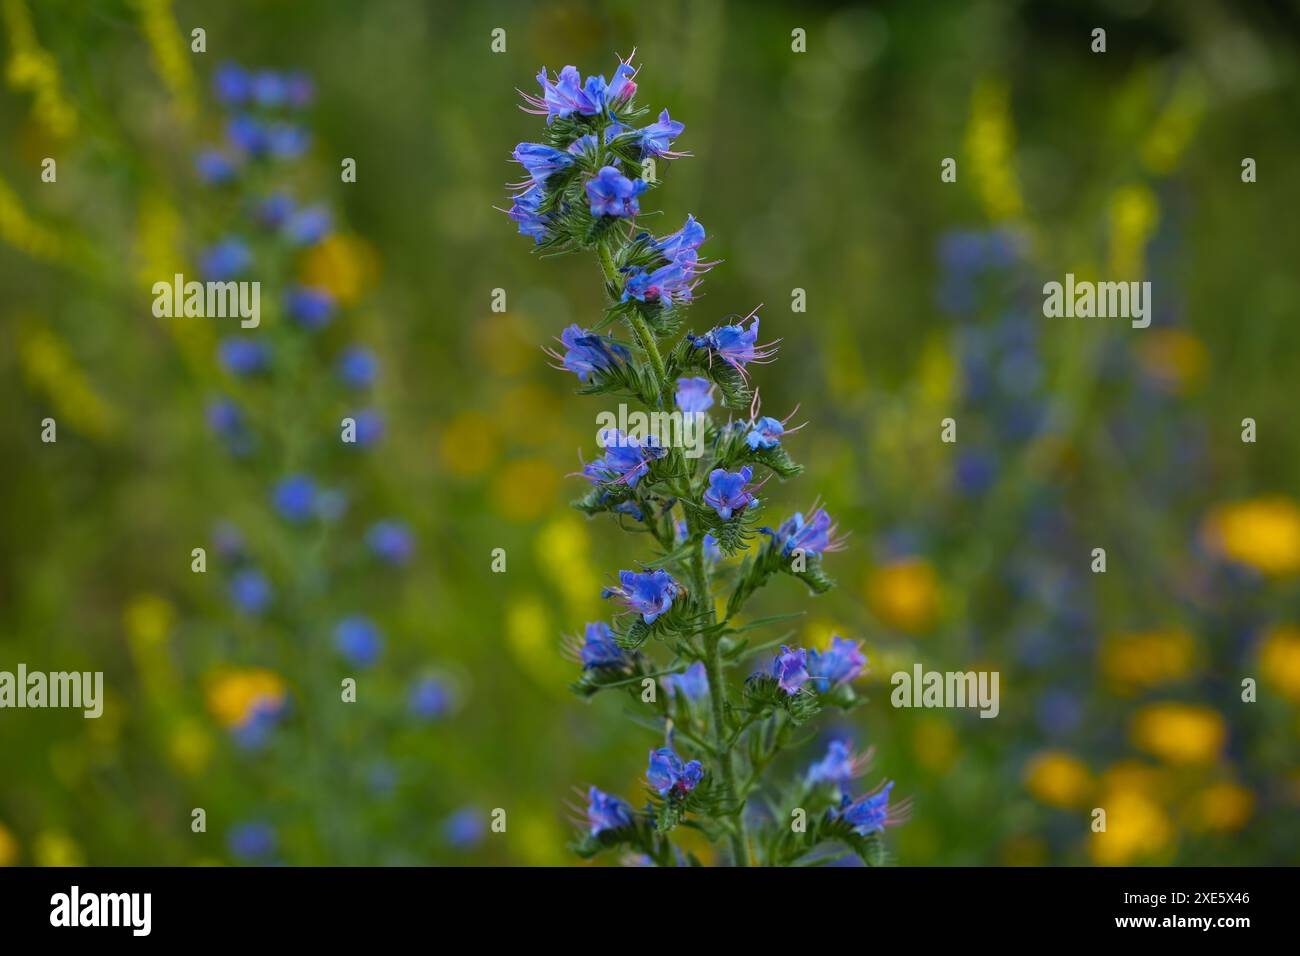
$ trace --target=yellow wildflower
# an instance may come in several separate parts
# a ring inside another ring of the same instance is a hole
[[[1223,505],[1213,511],[1204,522],[1203,534],[1208,544],[1226,557],[1270,575],[1286,575],[1300,572],[1300,508],[1289,498],[1278,496],[1249,500]]]
[[[1171,702],[1165,702],[1147,706],[1137,713],[1131,728],[1131,735],[1135,746],[1172,764],[1189,765],[1212,763],[1220,755],[1226,740],[1226,726],[1221,714],[1204,706]]]

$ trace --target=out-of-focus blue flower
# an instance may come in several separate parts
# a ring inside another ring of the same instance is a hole
[[[679,692],[689,701],[701,701],[709,694],[709,687],[706,668],[703,662],[697,662],[681,674],[668,674],[660,680],[672,698]]]
[[[990,487],[995,479],[996,473],[994,462],[980,450],[966,449],[959,454],[954,466],[954,476],[957,489],[964,495],[979,495]]]
[[[713,534],[705,533],[703,540],[703,550],[706,561],[713,562],[720,560],[722,556],[718,540]],[[688,536],[688,526],[684,520],[678,520],[674,526],[676,543],[680,545],[686,541]]]
[[[329,235],[332,228],[332,217],[328,209],[322,204],[301,209],[291,215],[284,226],[286,236],[293,243],[300,246],[311,246],[320,242]]]
[[[270,824],[260,821],[251,821],[236,825],[227,834],[227,846],[232,856],[241,862],[248,863],[265,862],[275,854],[278,841],[275,830]]]
[[[270,127],[266,134],[266,149],[273,156],[279,159],[296,159],[305,153],[310,143],[310,134],[305,128],[292,124],[281,123]]]
[[[232,728],[231,733],[232,740],[239,749],[249,752],[260,751],[267,746],[285,711],[285,705],[281,702],[273,700],[259,700],[252,706],[251,713],[238,725]]]
[[[823,652],[814,649],[810,651],[808,663],[808,672],[814,679],[818,691],[824,693],[832,687],[853,681],[862,674],[868,663],[866,656],[861,652],[858,642],[838,636],[833,636],[830,648]]]
[[[782,644],[779,654],[774,658],[771,669],[771,676],[775,678],[780,688],[788,694],[795,695],[810,678],[807,668],[807,651],[802,648],[791,649]]]
[[[213,76],[214,95],[223,106],[240,106],[247,102],[251,94],[252,83],[249,74],[239,65],[227,62],[218,66]]]
[[[759,318],[755,316],[747,330],[739,324],[718,327],[701,336],[690,336],[693,347],[697,349],[704,348],[743,374],[746,365],[752,362],[761,364],[771,359],[776,351],[776,343],[758,345]]]
[[[312,479],[303,475],[294,475],[285,478],[278,482],[273,491],[273,505],[278,514],[286,520],[296,523],[305,522],[316,514],[317,486]]]
[[[239,114],[226,121],[226,138],[238,151],[254,157],[264,156],[269,150],[271,137],[268,129],[264,123],[249,114]]]
[[[228,183],[234,180],[238,173],[238,168],[235,162],[219,150],[209,149],[200,152],[195,158],[195,168],[200,178],[208,184],[217,185]]]
[[[285,79],[286,90],[288,103],[292,107],[301,109],[311,105],[315,97],[315,85],[309,76],[299,71],[294,71],[287,75]]]
[[[394,520],[381,520],[371,525],[366,534],[366,542],[373,554],[389,564],[404,565],[408,563],[413,553],[414,543],[409,527],[404,523]]]
[[[587,818],[591,835],[596,836],[603,832],[618,830],[631,825],[633,811],[631,806],[623,800],[605,793],[593,786],[588,791]]]
[[[450,691],[443,681],[433,676],[425,676],[416,680],[411,687],[408,698],[408,708],[413,715],[424,720],[432,720],[442,718],[450,712],[452,698]]]
[[[539,244],[548,238],[549,218],[541,213],[541,204],[545,193],[540,189],[535,187],[514,195],[512,207],[508,212],[509,217],[517,223],[519,234],[532,237]]]
[[[797,512],[784,522],[775,533],[766,528],[762,530],[772,536],[786,555],[796,550],[814,556],[843,549],[843,539],[836,536],[836,526],[826,511],[820,507],[815,510],[806,522],[801,512]]]
[[[261,615],[269,606],[272,599],[272,590],[269,580],[259,570],[246,568],[235,573],[230,582],[230,596],[233,602],[241,611],[253,615]]]
[[[540,187],[545,185],[547,180],[555,173],[573,164],[575,155],[570,152],[541,144],[524,142],[517,145],[512,155],[516,162],[520,163],[536,185]]]
[[[1050,736],[1066,735],[1074,731],[1083,720],[1083,708],[1076,694],[1063,688],[1052,688],[1045,692],[1039,700],[1036,710],[1038,722],[1043,731]]]
[[[832,816],[845,819],[858,835],[864,836],[883,831],[886,826],[901,822],[901,817],[891,811],[889,804],[890,794],[894,785],[893,781],[886,781],[874,790],[853,801],[847,794],[843,795],[840,807],[832,811]]]
[[[269,70],[260,70],[253,76],[251,84],[251,95],[257,104],[264,107],[273,108],[284,105],[288,96],[288,88],[284,77],[279,73]]]
[[[605,166],[586,183],[586,192],[590,202],[591,214],[597,217],[603,216],[624,217],[633,216],[640,212],[638,197],[648,188],[646,182],[641,179],[632,180],[625,176],[614,166]]]
[[[684,131],[684,123],[671,120],[668,109],[664,109],[659,116],[657,122],[641,129],[637,135],[643,158],[650,156],[671,158],[678,155],[670,151],[673,140]]]
[[[391,764],[385,761],[381,761],[372,765],[367,772],[367,785],[371,792],[381,797],[388,797],[392,795],[396,788],[399,778],[396,768]]]
[[[675,396],[676,405],[682,412],[690,414],[706,412],[714,404],[713,391],[714,386],[708,379],[701,377],[684,377],[676,380],[677,390]]]
[[[336,306],[335,300],[331,294],[322,289],[302,286],[295,286],[288,289],[285,294],[285,307],[290,316],[304,327],[315,330],[323,327],[331,321],[334,315]]]
[[[245,541],[241,530],[229,521],[217,521],[212,530],[214,548],[220,557],[227,560],[233,560],[242,556],[245,550]]]
[[[608,428],[601,431],[598,437],[601,445],[606,451],[605,455],[587,464],[583,470],[583,475],[594,484],[613,483],[624,483],[633,488],[648,471],[652,462],[665,456],[668,450],[660,446],[656,437],[651,435],[640,441],[624,434],[616,428]]]
[[[269,363],[269,350],[265,344],[247,337],[227,337],[218,344],[219,361],[230,374],[237,376],[252,375],[266,370]]]
[[[758,502],[747,486],[752,476],[752,468],[747,465],[736,472],[729,472],[720,468],[710,472],[708,485],[703,494],[704,503],[713,508],[722,520],[729,520],[734,513],[743,511]]]
[[[563,330],[560,341],[566,350],[562,356],[554,349],[547,349],[547,354],[561,363],[564,369],[574,372],[582,382],[586,383],[593,374],[613,370],[622,362],[627,361],[630,355],[626,348],[610,338],[589,332],[574,324]]]
[[[810,767],[807,776],[808,784],[831,783],[842,785],[847,784],[864,772],[869,761],[869,754],[857,755],[853,752],[851,740],[832,740],[823,759]]]
[[[366,668],[373,666],[378,660],[382,650],[383,640],[377,627],[370,619],[359,615],[353,615],[340,620],[334,630],[335,645],[340,654],[355,666]]]
[[[642,573],[623,570],[619,573],[620,587],[603,589],[602,598],[618,597],[629,610],[639,613],[646,624],[651,624],[671,607],[673,602],[684,590],[665,570],[658,569]]]
[[[253,218],[261,227],[272,230],[277,230],[283,227],[295,210],[295,203],[291,196],[283,192],[275,192],[258,203],[253,209]]]
[[[442,828],[443,837],[454,848],[464,850],[472,849],[481,843],[487,829],[482,811],[473,807],[465,807],[455,812],[444,821]]]
[[[338,366],[340,378],[348,386],[359,389],[368,387],[373,384],[378,372],[378,360],[373,352],[365,347],[353,346],[344,351],[340,357]]]
[[[703,777],[703,768],[700,760],[692,760],[685,764],[672,748],[665,747],[650,752],[646,777],[651,786],[663,797],[684,797],[694,790]]]
[[[209,402],[206,408],[206,417],[210,428],[216,433],[225,437],[230,437],[236,435],[243,429],[243,415],[237,403],[227,398],[218,398]]]
[[[612,629],[604,622],[589,622],[585,627],[584,640],[579,650],[579,657],[584,669],[621,666],[626,660],[623,649],[615,642]]]
[[[200,260],[200,271],[206,281],[224,281],[235,278],[247,271],[252,261],[252,255],[247,245],[241,240],[232,237],[222,240],[203,253]]]
[[[386,427],[384,417],[374,409],[365,409],[355,413],[351,416],[355,423],[355,440],[352,444],[358,448],[365,448],[372,447],[380,441],[383,436]]]
[[[775,447],[781,444],[780,438],[785,434],[784,423],[768,416],[763,416],[755,421],[745,439],[746,445],[752,449],[765,449]]]

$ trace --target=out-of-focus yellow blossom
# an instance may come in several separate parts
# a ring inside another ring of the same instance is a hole
[[[1107,792],[1115,790],[1130,790],[1140,792],[1158,800],[1166,791],[1168,782],[1167,771],[1156,765],[1148,764],[1136,759],[1119,761],[1105,770],[1101,778],[1102,789]]]
[[[1208,352],[1200,339],[1189,333],[1174,329],[1151,329],[1137,345],[1137,354],[1140,362],[1150,376],[1171,392],[1182,395],[1192,392],[1202,383],[1208,363]]]
[[[1174,831],[1167,815],[1157,802],[1142,791],[1120,789],[1106,792],[1098,804],[1106,813],[1106,831],[1088,833],[1088,848],[1093,861],[1100,865],[1121,866],[1147,860],[1165,850],[1174,836]]]
[[[1254,808],[1254,796],[1249,790],[1235,783],[1224,781],[1210,786],[1196,796],[1193,802],[1193,817],[1191,823],[1194,828],[1202,831],[1223,832],[1233,832],[1241,829],[1248,821]]]
[[[558,694],[563,692],[575,675],[569,671],[559,652],[557,638],[545,605],[538,596],[529,594],[512,601],[506,609],[506,634],[508,645],[517,662],[540,685]]]
[[[260,706],[282,704],[286,695],[286,688],[282,679],[274,672],[261,668],[242,668],[219,671],[209,679],[207,689],[207,704],[214,717],[225,727],[232,728],[243,725]]]
[[[1048,861],[1048,847],[1042,839],[1032,835],[1022,834],[1007,839],[1002,848],[1002,865],[1016,867],[1036,867],[1045,865]]]
[[[0,822],[0,867],[12,866],[17,863],[19,855],[19,846],[17,840],[4,825]]]
[[[978,197],[989,219],[994,223],[1021,218],[1024,212],[1024,204],[1015,168],[1014,155],[1015,130],[1010,107],[1010,91],[1005,81],[994,79],[983,79],[972,90],[970,115],[965,136],[965,145]]]
[[[1174,702],[1151,704],[1139,711],[1132,724],[1131,733],[1134,744],[1141,749],[1173,764],[1188,765],[1212,763],[1220,755],[1226,740],[1226,726],[1221,715],[1208,707]]]
[[[548,522],[537,535],[535,543],[535,555],[541,571],[563,595],[570,611],[575,618],[584,616],[593,608],[595,597],[599,590],[598,577],[590,562],[590,538],[585,520],[575,513],[565,512]]]
[[[514,811],[509,821],[510,831],[518,834],[519,842],[517,846],[524,864],[530,866],[563,865],[566,861],[566,848],[567,838],[553,814],[520,809]]]
[[[38,833],[33,843],[33,857],[36,865],[44,867],[79,867],[85,865],[84,855],[75,841],[63,831],[51,829]]]
[[[943,718],[935,716],[928,716],[918,719],[912,742],[917,763],[933,773],[944,773],[950,768],[957,755],[957,736],[948,721]]]
[[[847,634],[842,626],[832,620],[820,618],[813,618],[806,621],[803,627],[801,644],[805,647],[811,649],[824,650],[829,648],[833,636]]]
[[[198,776],[206,769],[212,753],[213,743],[211,736],[194,720],[185,720],[177,726],[170,736],[168,747],[168,754],[173,764],[184,773],[190,776]]]
[[[191,121],[198,111],[194,77],[191,67],[191,52],[174,16],[171,0],[134,0],[143,30],[152,53],[154,66],[175,103],[178,114],[186,121]]]
[[[955,392],[957,369],[954,350],[943,336],[935,334],[927,338],[917,365],[916,376],[920,398],[925,405],[932,408],[945,408],[949,406]]]
[[[55,233],[31,219],[18,197],[4,181],[0,178],[0,239],[32,258],[47,260],[57,260],[63,253],[62,245]]]
[[[1110,230],[1109,267],[1111,278],[1140,279],[1145,271],[1145,249],[1159,221],[1158,204],[1154,193],[1144,185],[1131,185],[1117,190],[1111,198],[1109,209]]]
[[[1033,797],[1043,803],[1057,808],[1072,808],[1082,806],[1094,788],[1093,778],[1086,765],[1074,755],[1060,750],[1048,750],[1035,755],[1027,764],[1024,771],[1024,780],[1026,788]]]
[[[165,643],[175,623],[177,611],[168,600],[156,594],[146,593],[138,595],[130,600],[123,611],[123,621],[128,640],[134,646],[141,649],[153,648]]]
[[[69,137],[76,131],[78,117],[75,109],[63,94],[57,63],[53,57],[39,45],[27,6],[22,0],[3,0],[3,20],[9,38],[10,54],[6,69],[6,80],[13,89],[32,93],[34,99],[33,116],[54,136],[61,139]]]
[[[1135,690],[1157,686],[1187,677],[1193,669],[1196,650],[1192,637],[1183,630],[1173,628],[1164,630],[1110,636],[1104,641],[1100,653],[1102,669],[1107,678],[1122,689]]]
[[[1230,559],[1248,565],[1268,575],[1290,575],[1300,571],[1300,508],[1289,498],[1277,496],[1250,500],[1222,505],[1210,513],[1203,524],[1203,535],[1208,545]]]
[[[1293,700],[1300,701],[1300,628],[1292,626],[1280,626],[1272,629],[1266,634],[1259,648],[1259,658],[1262,675],[1267,682],[1276,687]]]
[[[439,445],[440,459],[448,472],[462,478],[474,477],[485,471],[496,459],[498,446],[498,437],[496,425],[491,418],[477,411],[467,411],[458,414],[450,420],[443,431]]]
[[[937,613],[939,594],[937,577],[932,566],[924,559],[912,557],[895,560],[870,572],[866,589],[869,604],[874,613],[888,625],[908,633],[922,632],[930,627]]]
[[[1150,171],[1159,175],[1167,175],[1175,170],[1200,122],[1205,110],[1206,96],[1203,83],[1195,72],[1188,70],[1181,76],[1167,105],[1154,122],[1140,148],[1140,156],[1143,163]]]
[[[18,326],[18,356],[26,384],[52,405],[56,421],[61,425],[65,422],[78,432],[94,439],[105,440],[115,436],[120,426],[120,416],[117,409],[101,396],[84,375],[64,343],[48,326],[26,317]]]
[[[491,321],[484,321],[476,324],[474,331],[475,344],[481,363],[495,375],[504,377],[535,369],[545,357],[539,350],[537,335],[527,324],[513,314],[491,316]]]
[[[379,272],[379,258],[374,248],[368,241],[356,236],[335,233],[304,252],[299,265],[299,278],[303,284],[328,291],[343,306],[354,306],[375,283]]]
[[[517,520],[529,520],[544,514],[554,506],[560,478],[558,471],[554,465],[542,459],[524,459],[507,463],[499,471],[494,482],[492,496],[503,516]]]

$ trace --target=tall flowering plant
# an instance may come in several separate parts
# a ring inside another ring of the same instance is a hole
[[[685,312],[711,263],[700,255],[706,231],[691,215],[677,232],[657,237],[636,225],[655,161],[685,156],[672,148],[685,127],[665,111],[643,126],[646,111],[636,106],[636,69],[620,60],[611,81],[567,66],[557,75],[539,73],[540,95],[524,94],[525,110],[546,118],[542,143],[520,143],[512,156],[525,170],[507,214],[543,253],[594,252],[601,267],[608,303],[593,327],[569,326],[548,351],[558,367],[576,374],[580,393],[618,395],[655,412],[694,417],[705,438],[688,453],[657,435],[634,435],[610,428],[599,435],[603,453],[581,468],[591,490],[574,505],[589,515],[609,515],[626,531],[647,534],[652,545],[641,564],[621,572],[602,594],[618,608],[611,622],[591,622],[568,649],[582,671],[572,688],[585,698],[606,690],[630,692],[663,745],[649,751],[643,809],[591,786],[574,849],[585,858],[616,848],[657,866],[700,862],[674,844],[673,830],[686,825],[725,847],[733,865],[786,865],[824,859],[836,843],[867,862],[879,862],[883,830],[903,818],[907,807],[892,803],[889,780],[865,792],[855,784],[870,762],[845,739],[832,740],[824,757],[777,785],[768,785],[764,774],[794,742],[797,731],[829,706],[847,710],[862,702],[852,685],[868,666],[858,642],[837,636],[824,650],[793,647],[788,637],[753,645],[751,634],[795,615],[743,621],[744,607],[757,590],[787,575],[819,595],[834,586],[821,562],[844,544],[830,515],[819,505],[766,527],[759,490],[772,475],[784,481],[802,471],[786,451],[790,418],[762,416],[751,368],[774,360],[778,342],[761,343],[757,310],[698,333],[681,331]],[[741,681],[732,674],[756,658],[760,665]],[[724,423],[711,416],[715,405],[733,412]]]

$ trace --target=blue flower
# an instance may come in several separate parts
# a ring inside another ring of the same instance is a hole
[[[748,488],[748,483],[752,476],[752,467],[745,466],[736,472],[728,472],[724,469],[714,469],[709,476],[709,484],[703,494],[704,503],[713,508],[722,520],[729,520],[735,512],[743,511],[758,502]]]
[[[780,445],[780,439],[785,433],[784,423],[771,417],[763,416],[754,423],[744,441],[748,447],[755,450],[771,448]]]
[[[554,80],[550,79],[544,66],[537,76],[537,80],[542,89],[541,99],[525,94],[525,99],[536,108],[532,112],[544,112],[547,117],[548,126],[555,118],[567,118],[576,112],[585,116],[594,116],[601,111],[602,103],[597,100],[585,89],[579,71],[573,65],[566,65]]]
[[[251,84],[251,95],[258,105],[272,108],[284,105],[288,95],[288,88],[284,77],[277,73],[269,70],[262,70],[253,76]]]
[[[862,674],[868,663],[866,656],[861,652],[858,642],[838,636],[833,636],[831,647],[823,653],[815,649],[811,651],[808,663],[808,672],[815,680],[818,691],[824,693],[832,687],[847,683],[856,679]]]
[[[602,598],[618,597],[628,609],[641,614],[643,621],[647,624],[651,624],[671,607],[673,600],[685,591],[665,570],[658,569],[643,573],[629,571],[619,571],[620,587],[603,589]]]
[[[241,377],[265,371],[269,362],[269,351],[265,344],[246,337],[227,337],[220,342],[218,348],[219,361],[230,374]]]
[[[739,324],[718,327],[701,336],[688,336],[694,348],[703,348],[724,361],[743,375],[747,364],[767,362],[776,353],[775,342],[760,346],[757,342],[759,319],[754,316],[749,328],[745,329]]]
[[[575,157],[571,152],[536,143],[519,143],[512,154],[514,159],[521,164],[537,186],[544,186],[551,175],[573,164]]]
[[[233,63],[222,63],[213,74],[213,87],[215,96],[220,103],[226,106],[241,106],[249,99],[251,92],[251,78],[243,68]]]
[[[704,555],[706,561],[715,562],[721,559],[722,555],[717,537],[707,532],[703,537]],[[678,545],[683,544],[688,538],[688,526],[686,520],[679,520],[674,524],[675,541]]]
[[[240,114],[230,118],[226,125],[226,135],[229,142],[240,152],[256,157],[264,156],[270,150],[270,136],[266,125],[251,115]]]
[[[452,814],[443,822],[442,833],[445,840],[454,848],[465,850],[474,848],[480,844],[486,832],[486,827],[483,813],[475,807],[465,807]]]
[[[579,657],[584,669],[622,666],[625,662],[624,651],[616,642],[611,628],[605,622],[589,622],[585,628],[584,641],[579,651]]]
[[[333,296],[324,290],[312,287],[294,286],[285,291],[285,307],[290,316],[306,328],[315,330],[324,327],[332,320],[336,306]]]
[[[390,564],[397,565],[405,565],[411,558],[414,546],[411,532],[405,524],[394,520],[381,520],[371,525],[366,534],[366,541],[373,554]]]
[[[259,570],[249,568],[241,570],[234,575],[230,584],[230,595],[233,602],[240,610],[252,615],[261,615],[271,603],[272,593],[270,582]]]
[[[668,308],[676,302],[688,302],[692,300],[693,290],[698,283],[693,264],[685,261],[677,261],[668,263],[649,272],[641,268],[628,269],[621,300],[626,301],[633,299],[643,302],[657,302]]]
[[[301,523],[310,519],[316,512],[317,489],[314,480],[302,475],[294,475],[283,479],[273,489],[273,506],[283,519],[296,523]]]
[[[237,176],[238,168],[234,161],[218,150],[209,149],[201,152],[195,157],[195,167],[200,179],[209,184],[218,185],[233,181]]]
[[[640,130],[638,134],[638,141],[643,157],[656,156],[654,157],[667,156],[671,158],[678,155],[670,152],[672,141],[684,131],[684,124],[671,119],[666,108],[660,114],[657,122]]]
[[[310,143],[310,133],[302,127],[291,124],[276,124],[266,133],[266,150],[277,159],[295,159],[305,153]]]
[[[676,379],[677,390],[675,397],[676,405],[682,412],[692,414],[706,412],[715,402],[712,394],[714,386],[708,379],[701,377],[688,377]]]
[[[843,549],[843,539],[836,536],[836,526],[826,511],[819,506],[806,522],[801,512],[796,512],[774,532],[769,529],[760,529],[773,536],[785,555],[797,550],[812,556],[819,556],[824,553]]]
[[[380,441],[385,431],[385,420],[380,413],[372,409],[365,409],[355,413],[351,416],[355,424],[354,436],[355,440],[352,444],[357,448],[365,448],[372,447]]]
[[[671,697],[675,697],[679,691],[688,701],[698,701],[703,699],[709,694],[709,687],[705,665],[701,662],[696,662],[683,673],[668,675],[662,678],[662,683]]]
[[[633,216],[640,212],[638,198],[648,187],[643,179],[632,180],[625,176],[614,166],[605,166],[592,178],[586,182],[586,192],[590,201],[591,215],[598,217],[606,215],[617,217]]]
[[[252,260],[251,252],[245,243],[235,238],[227,238],[208,249],[200,258],[200,271],[206,280],[215,281],[225,281],[239,276],[247,270]]]
[[[294,199],[284,192],[275,192],[258,203],[253,211],[253,218],[261,226],[267,229],[275,230],[281,228],[295,211]]]
[[[243,424],[243,415],[237,403],[227,398],[220,398],[210,401],[206,407],[206,417],[210,428],[216,433],[225,437],[233,437],[242,432]]]
[[[567,351],[561,356],[556,350],[548,349],[547,354],[561,363],[563,368],[576,374],[581,382],[586,383],[593,374],[612,370],[630,358],[628,349],[609,338],[589,332],[574,323],[561,333],[560,341]]]
[[[889,804],[890,793],[894,785],[893,781],[885,781],[873,791],[853,801],[847,794],[843,795],[840,807],[832,811],[832,817],[843,819],[851,825],[857,834],[864,836],[883,831],[886,826],[901,822],[902,818],[901,814],[891,811]]]
[[[706,237],[704,227],[693,216],[688,214],[686,222],[680,230],[656,241],[655,246],[667,261],[696,263],[699,249]]]
[[[231,855],[241,862],[249,863],[265,861],[274,855],[277,847],[277,836],[275,831],[269,824],[259,821],[252,821],[237,825],[230,830],[227,836],[227,845]]]
[[[855,755],[850,740],[833,740],[830,744],[827,752],[823,759],[810,767],[807,776],[808,784],[831,783],[842,785],[848,783],[862,774],[865,770],[870,758],[870,754]]]
[[[669,746],[650,752],[646,779],[661,797],[683,797],[692,792],[703,778],[703,768],[699,760],[692,760],[684,765],[679,756]]]
[[[345,618],[338,622],[334,631],[335,648],[353,665],[364,668],[372,666],[377,662],[382,649],[383,641],[378,629],[370,619],[358,615]]]
[[[594,484],[613,483],[624,483],[633,488],[648,471],[652,462],[665,456],[668,450],[660,446],[656,437],[652,435],[640,441],[626,435],[616,428],[609,428],[601,431],[598,437],[599,443],[607,450],[605,455],[587,464],[583,470],[583,475]]]
[[[408,698],[408,708],[413,715],[424,720],[434,720],[447,715],[451,706],[451,695],[445,684],[434,676],[426,676],[418,679],[412,684]]]
[[[793,650],[782,644],[780,653],[774,658],[770,675],[777,679],[779,687],[788,694],[793,695],[799,691],[810,676],[806,668],[807,651],[799,647]]]
[[[328,209],[320,205],[302,208],[291,215],[284,225],[285,233],[291,242],[300,246],[311,246],[320,242],[330,233],[332,226],[332,218]]]
[[[348,386],[359,389],[371,386],[376,378],[378,367],[378,360],[372,351],[363,347],[355,346],[345,350],[340,357],[338,366],[340,378]]]
[[[285,705],[279,701],[267,700],[259,700],[252,707],[251,712],[242,723],[231,729],[232,740],[239,749],[246,751],[259,751],[266,747],[285,710]]]
[[[303,108],[310,105],[315,97],[315,87],[313,81],[304,73],[296,71],[289,74],[285,79],[287,98],[290,106],[296,108]]]
[[[598,836],[601,832],[619,830],[632,824],[632,807],[626,802],[603,792],[593,785],[588,792],[587,818],[592,836]]]
[[[512,206],[507,215],[517,223],[519,234],[532,237],[538,245],[548,238],[549,218],[540,212],[544,191],[538,188],[532,188],[514,196]]]

